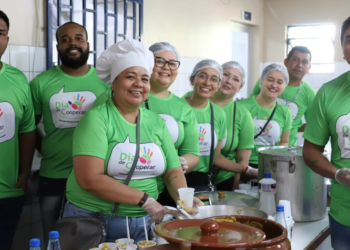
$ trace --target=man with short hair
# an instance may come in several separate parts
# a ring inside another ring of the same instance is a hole
[[[347,71],[336,78],[322,85],[316,96],[310,112],[309,121],[304,132],[305,143],[303,149],[303,155],[305,163],[316,173],[331,180],[331,187],[330,192],[331,200],[329,212],[329,223],[332,249],[337,250],[350,250],[350,149],[350,71]],[[350,16],[343,23],[340,32],[340,38],[342,51],[347,64],[350,65]],[[324,149],[329,140],[331,144],[331,160],[329,161],[324,155]],[[310,176],[305,177],[310,179]]]
[[[19,70],[1,61],[1,58],[5,51],[9,40],[9,20],[6,14],[0,10],[0,248],[6,250],[11,250],[12,240],[14,235],[20,218],[24,200],[24,195],[27,189],[28,181],[31,172],[31,168],[35,147],[35,124],[33,107],[31,97],[30,88],[26,76]]]
[[[309,112],[315,96],[316,92],[310,85],[303,81],[303,77],[308,73],[311,67],[311,53],[307,47],[301,46],[294,46],[284,61],[284,64],[288,71],[289,75],[289,82],[282,94],[278,97],[277,102],[288,107],[291,112],[293,121],[289,139],[289,145],[296,146],[297,140],[297,132],[303,132],[306,124],[303,124],[302,119],[304,115],[307,122]],[[254,88],[250,96],[257,95],[260,91],[260,78]]]
[[[87,33],[85,27],[73,22],[68,22],[59,27],[56,33],[57,43],[56,47],[62,63],[60,66],[50,69],[34,78],[30,84],[32,92],[36,124],[38,124],[42,117],[45,131],[45,135],[42,139],[39,133],[37,133],[39,147],[38,150],[41,151],[42,157],[40,171],[40,206],[41,210],[44,239],[46,245],[49,232],[54,229],[54,225],[58,218],[65,190],[67,179],[73,167],[72,156],[72,138],[74,129],[77,125],[81,118],[91,107],[97,97],[106,91],[109,87],[98,78],[94,67],[87,64],[89,53],[89,46]]]

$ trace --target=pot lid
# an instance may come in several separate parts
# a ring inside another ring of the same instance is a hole
[[[302,156],[302,153],[303,147],[299,146],[272,146],[270,147],[266,147],[260,148],[258,149],[258,153],[263,154],[278,156]]]
[[[177,220],[168,222],[164,222],[156,226],[155,231],[159,236],[171,243],[179,243],[185,240],[190,242],[194,246],[202,247],[221,248],[246,247],[250,247],[261,242],[265,239],[265,233],[257,228],[241,224],[235,223],[216,222],[212,220],[204,219],[194,219],[192,220]]]
[[[303,151],[303,147],[301,146],[272,146],[268,147],[263,147],[258,149],[258,153],[260,154],[264,154],[278,156],[303,156],[302,151]],[[326,155],[328,154],[328,151],[325,149],[323,154]]]

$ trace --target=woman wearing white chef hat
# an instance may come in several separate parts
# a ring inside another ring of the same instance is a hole
[[[164,214],[175,213],[165,208],[156,201],[158,193],[156,176],[161,176],[173,199],[177,201],[179,188],[187,187],[185,178],[169,132],[162,118],[154,112],[139,107],[148,97],[150,89],[150,77],[154,64],[154,57],[152,52],[143,44],[135,40],[128,39],[111,46],[101,54],[96,67],[98,76],[107,83],[111,83],[112,95],[103,103],[93,108],[84,116],[75,130],[73,144],[73,162],[74,170],[69,177],[67,184],[67,197],[68,201],[65,206],[64,217],[79,216],[93,216],[97,212],[103,213],[103,217],[106,222],[111,218],[106,241],[113,241],[127,236],[126,221],[128,215],[130,235],[135,241],[144,240],[143,217],[146,217],[147,221],[162,221]],[[139,156],[128,186],[124,184],[136,154],[137,128],[139,128]],[[119,203],[119,210],[114,216],[110,217],[111,211],[115,203]]]

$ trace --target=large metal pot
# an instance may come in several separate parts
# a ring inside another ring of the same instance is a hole
[[[277,191],[275,195],[276,206],[279,200],[289,200],[291,203],[291,207],[293,219],[298,222],[309,221],[314,221],[323,219],[327,213],[327,195],[326,179],[323,177],[313,172],[304,162],[302,154],[302,147],[275,146],[271,147],[266,147],[258,149],[259,163],[259,170],[258,179],[261,180],[264,176],[265,173],[271,173],[271,177],[277,182]]]

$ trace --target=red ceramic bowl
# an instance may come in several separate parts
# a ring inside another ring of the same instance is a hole
[[[156,226],[155,230],[156,234],[165,239],[169,242],[178,244],[183,241],[187,241],[191,243],[193,249],[216,249],[227,248],[232,249],[246,247],[250,248],[261,242],[265,239],[265,235],[261,230],[247,225],[236,223],[230,223],[216,222],[209,219],[193,219],[191,220],[180,220],[164,222]]]
[[[238,222],[243,223],[250,221],[258,222],[263,226],[262,230],[266,236],[265,240],[257,244],[252,248],[248,248],[253,250],[257,249],[262,250],[291,250],[291,244],[287,237],[287,230],[283,226],[278,223],[274,221],[257,217],[251,216],[242,216],[238,215],[234,216]],[[210,218],[225,218],[225,216],[216,216]],[[231,224],[227,222],[223,222],[223,223]]]

